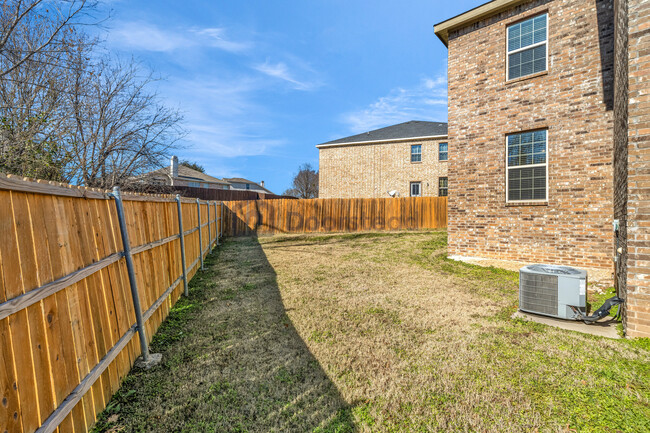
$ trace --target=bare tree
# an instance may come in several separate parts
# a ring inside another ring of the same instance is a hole
[[[95,2],[84,0],[1,0],[0,7],[0,55],[4,61],[0,69],[0,77],[4,77],[38,55],[42,55],[40,61],[44,58],[55,60],[60,53],[66,49],[67,41],[65,35],[66,31],[80,24],[94,6]],[[28,39],[25,35],[29,35],[37,28],[42,36],[29,45],[24,42]]]
[[[292,184],[292,188],[287,189],[283,194],[300,198],[310,199],[311,198],[318,198],[318,187],[319,183],[318,172],[315,171],[309,163],[305,163],[299,168],[299,172],[295,175]]]
[[[75,27],[95,5],[87,1],[72,1],[2,0],[0,4],[0,112],[0,170],[21,175],[61,181],[67,181],[64,175],[64,168],[69,161],[69,153],[64,140],[67,131],[69,110],[66,101],[66,93],[70,93],[69,80],[71,61],[79,49],[88,55],[97,41],[87,37]]]
[[[98,42],[84,31],[83,25],[95,3],[91,0],[0,0],[0,137],[0,171],[33,177],[104,187],[125,183],[135,175],[161,166],[171,148],[183,134],[180,113],[163,105],[152,87],[155,80],[151,72],[146,72],[133,61],[120,61],[101,54]]]
[[[95,42],[69,28],[59,40],[66,38],[65,48],[55,57],[50,58],[43,53],[35,53],[16,68],[11,68],[11,61],[4,56],[0,56],[0,69],[8,71],[0,79],[0,170],[32,177],[63,181],[63,167],[67,164],[69,156],[64,141],[67,130],[69,109],[66,95],[72,92],[70,84],[70,72],[73,65],[71,61],[80,50],[87,56]],[[44,39],[49,37],[48,31],[42,27],[35,26],[22,32],[23,44],[27,46],[40,45]]]
[[[105,59],[91,67],[80,69],[75,77],[75,91],[69,96],[74,125],[69,141],[72,161],[70,165],[71,177],[86,186],[108,187],[126,183],[132,177],[161,166],[170,150],[184,133],[181,126],[182,116],[178,111],[164,106],[160,101],[157,94],[149,89],[155,80],[150,72],[143,76],[143,72],[133,60],[126,62],[110,59]]]

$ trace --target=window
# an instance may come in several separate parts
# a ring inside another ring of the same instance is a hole
[[[201,186],[203,188],[207,188],[205,189],[209,188],[209,184],[207,183],[202,183]]]
[[[250,190],[251,186],[251,185],[247,183],[245,187],[246,190]]]
[[[421,145],[412,145],[411,148],[411,162],[421,162],[422,153],[421,150]]]
[[[543,14],[521,22],[512,25],[507,28],[508,39],[507,42],[507,75],[509,80],[533,74],[547,70],[547,39],[548,35],[547,30],[547,14]]]
[[[199,188],[200,187],[200,183],[198,182],[194,182],[190,181],[189,183],[188,181],[188,185],[191,187]]]
[[[417,197],[421,196],[421,182],[411,182],[410,185],[410,196],[413,197]]]
[[[446,177],[440,177],[439,180],[439,187],[438,196],[440,197],[444,197],[448,196],[448,178]]]
[[[508,135],[506,139],[507,145],[507,177],[506,181],[507,201],[538,201],[547,199],[547,130],[542,130],[524,133]]]
[[[439,161],[447,161],[448,159],[448,143],[439,143]]]

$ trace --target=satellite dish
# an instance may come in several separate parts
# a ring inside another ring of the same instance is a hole
[[[399,192],[396,190],[392,190],[387,192],[390,197],[399,197]]]

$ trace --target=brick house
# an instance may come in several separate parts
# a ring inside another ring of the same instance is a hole
[[[410,121],[399,124],[324,143],[316,146],[319,150],[319,198],[365,198],[397,196],[447,196],[447,124],[438,122]]]
[[[650,133],[648,83],[650,2],[601,0],[494,0],[434,26],[435,34],[448,46],[449,153],[449,255],[508,259],[529,262],[556,263],[589,268],[611,269],[614,252],[613,218],[622,219],[621,244],[624,252],[618,261],[620,294],[628,297],[625,321],[629,335],[650,335],[650,271],[650,235],[646,231],[650,172],[647,145]],[[632,219],[636,224],[635,238],[629,235]],[[629,77],[629,101],[625,92]],[[629,38],[629,49],[621,42]],[[618,64],[615,84],[615,56]],[[629,155],[621,155],[627,147]]]
[[[226,190],[232,189],[230,183],[226,181],[206,174],[179,163],[177,156],[171,156],[170,165],[168,168],[161,168],[141,175],[133,179],[139,181],[159,185],[163,185]]]
[[[242,178],[224,178],[223,180],[230,184],[230,189],[233,190],[250,191],[267,194],[274,194],[265,187],[265,182],[261,181],[259,184],[255,182]]]

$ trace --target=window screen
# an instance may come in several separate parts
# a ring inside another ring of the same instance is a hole
[[[448,160],[448,143],[439,143],[439,159],[440,161],[444,161]]]
[[[546,60],[547,52],[547,14],[543,14],[508,27],[508,79],[513,79],[547,70]]]
[[[439,180],[439,192],[438,196],[443,197],[444,195],[444,197],[448,196],[448,178],[446,177],[440,177]]]
[[[411,162],[421,162],[422,153],[421,152],[421,145],[412,145],[411,148]]]
[[[507,177],[508,201],[546,200],[547,172],[547,130],[508,135],[507,140]]]

